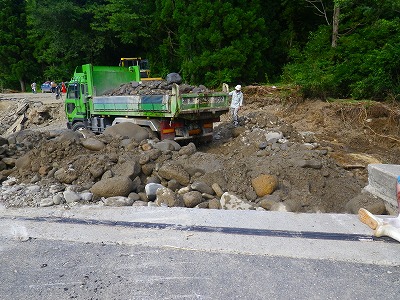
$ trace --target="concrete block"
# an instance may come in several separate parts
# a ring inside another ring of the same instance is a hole
[[[379,197],[385,201],[387,211],[391,214],[398,215],[398,206],[396,194],[396,187],[397,177],[400,176],[400,165],[384,164],[368,164],[368,184],[365,188],[365,190],[378,197]]]

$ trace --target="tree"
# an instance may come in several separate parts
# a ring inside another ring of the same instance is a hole
[[[239,3],[235,1],[211,1],[159,0],[156,5],[161,19],[158,23],[160,31],[164,33],[161,50],[163,53],[170,52],[173,57],[179,57],[179,65],[173,66],[176,71],[180,71],[187,81],[195,84],[204,83],[213,86],[219,85],[223,82],[255,82],[264,80],[264,61],[263,57],[266,52],[268,44],[264,19],[260,15],[260,1],[252,1],[248,3]]]
[[[154,11],[154,1],[124,0],[107,0],[99,5],[96,1],[90,6],[90,10],[93,14],[93,20],[90,25],[96,35],[103,37],[103,42],[106,52],[112,52],[115,60],[115,58],[123,57],[142,56],[147,54],[147,50],[154,46],[153,32],[151,32],[151,26],[154,19],[153,13]]]
[[[318,31],[312,34],[309,41],[303,51],[292,52],[293,62],[287,65],[284,72],[285,78],[293,81],[303,86],[305,95],[323,97],[331,96],[336,97],[346,97],[384,99],[389,96],[398,98],[400,93],[400,75],[398,71],[400,67],[400,19],[398,15],[400,3],[395,0],[376,1],[378,0],[351,1],[341,0],[340,4],[340,21],[338,33],[337,47],[328,47],[328,35],[332,33],[330,27],[326,25],[320,27]]]
[[[25,8],[25,1],[21,0],[12,1],[10,0],[0,0],[0,79],[8,86],[14,88],[18,87],[21,91],[25,91],[26,87],[26,82],[31,78],[35,76],[34,67],[34,63],[32,55],[32,49],[26,38],[27,32]]]
[[[280,1],[261,1],[260,15],[264,18],[266,29],[266,35],[268,36],[269,44],[268,51],[265,51],[264,56],[265,63],[264,70],[268,76],[267,81],[271,79],[276,81],[281,77],[283,66],[289,62],[289,52],[303,49],[308,41],[310,33],[315,32],[324,21],[321,17],[314,13],[314,10],[305,5],[299,5],[299,2],[290,0],[282,0]]]
[[[327,25],[332,25],[332,36],[331,43],[332,47],[336,47],[337,43],[339,27],[340,7],[340,3],[344,1],[342,0],[334,0],[333,3],[333,7],[332,22],[330,21],[329,12],[329,8],[332,4],[330,0],[326,5],[324,0],[305,0],[305,2],[309,3],[314,9],[315,10],[317,15],[322,16],[325,20]]]
[[[54,0],[27,0],[28,23],[29,27],[28,35],[29,39],[34,46],[34,56],[41,66],[45,79],[59,81],[69,79],[76,66],[85,63],[93,63],[103,56],[104,43],[101,37],[96,36],[90,26],[90,21],[93,15],[89,9],[87,1],[73,0],[67,0],[62,2]]]
[[[339,23],[340,9],[340,5],[336,3],[335,2],[333,15],[332,32],[332,47],[336,47],[337,45],[338,36],[339,32]]]

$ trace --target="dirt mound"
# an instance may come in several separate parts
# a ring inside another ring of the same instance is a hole
[[[0,153],[3,163],[0,168],[3,191],[0,200],[9,206],[42,206],[83,201],[98,203],[128,203],[127,205],[185,205],[206,208],[221,208],[222,193],[229,193],[229,200],[236,196],[243,203],[236,207],[303,212],[354,212],[361,203],[381,209],[378,214],[386,213],[381,201],[361,192],[367,184],[367,165],[372,162],[399,163],[399,150],[397,137],[399,132],[398,111],[395,105],[376,103],[333,103],[318,101],[304,101],[299,96],[296,88],[287,89],[272,87],[251,86],[244,88],[245,105],[240,112],[239,126],[235,127],[229,122],[227,114],[222,116],[220,123],[215,126],[214,141],[207,145],[184,145],[152,139],[137,140],[123,136],[95,135],[86,132],[76,133],[69,131],[56,132],[45,130],[62,120],[62,104],[58,104],[60,111],[31,106],[26,127],[30,129],[15,133],[2,140]],[[114,177],[128,183],[132,190],[126,201],[122,198],[107,200],[91,192],[92,185]],[[151,202],[145,188],[148,183],[160,184],[170,191],[152,195],[157,201]],[[261,195],[256,190],[269,190],[265,187],[255,186],[267,176],[276,179],[276,183],[269,194]],[[42,111],[46,111],[46,121],[39,123],[39,116]],[[191,191],[199,191],[201,186],[201,197]]]
[[[103,143],[104,147],[99,147],[94,151],[85,138],[78,133],[68,131],[53,138],[45,133],[34,131],[24,131],[9,138],[9,145],[21,144],[26,146],[26,152],[15,161],[16,168],[8,174],[24,184],[34,183],[43,186],[73,185],[80,190],[89,190],[95,183],[108,177],[125,176],[138,183],[133,191],[138,194],[143,192],[146,184],[155,178],[165,186],[171,185],[172,178],[179,183],[174,193],[196,181],[201,182],[210,187],[214,184],[218,184],[222,190],[232,193],[248,202],[254,203],[254,208],[263,199],[256,194],[252,180],[266,174],[277,176],[279,184],[274,194],[277,203],[281,201],[287,211],[311,212],[344,212],[346,203],[360,192],[363,186],[363,182],[355,178],[352,173],[342,169],[328,156],[328,150],[309,143],[295,142],[302,137],[296,134],[292,142],[290,136],[283,135],[280,129],[288,126],[272,117],[267,113],[263,116],[269,126],[259,128],[246,119],[243,128],[231,128],[229,124],[221,124],[217,131],[229,131],[232,137],[226,136],[226,141],[220,141],[220,147],[213,146],[205,151],[191,151],[189,155],[178,151],[160,150],[158,141],[138,141],[105,135],[101,135],[89,138]],[[160,171],[172,165],[181,170],[174,175],[165,175]],[[272,133],[281,138],[266,139]],[[186,181],[180,180],[182,174],[187,174]],[[95,202],[101,199],[92,198]]]

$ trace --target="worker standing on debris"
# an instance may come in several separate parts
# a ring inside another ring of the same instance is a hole
[[[243,104],[243,94],[241,91],[241,85],[236,85],[235,90],[230,92],[229,95],[233,97],[232,98],[230,108],[230,114],[234,125],[237,126],[238,124],[238,112],[240,108]]]

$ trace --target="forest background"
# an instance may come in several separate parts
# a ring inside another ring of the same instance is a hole
[[[149,59],[153,76],[164,76],[171,72],[179,72],[186,82],[192,84],[204,84],[211,87],[220,86],[222,82],[233,84],[257,84],[288,83],[300,86],[305,97],[326,97],[385,100],[399,100],[400,90],[400,0],[251,0],[247,1],[169,0],[0,0],[0,89],[29,90],[30,83],[34,81],[39,84],[46,80],[68,81],[72,75],[76,66],[87,63],[98,65],[118,65],[120,57],[144,57]]]

